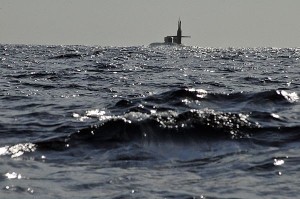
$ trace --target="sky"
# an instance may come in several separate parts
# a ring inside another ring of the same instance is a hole
[[[300,0],[0,0],[0,44],[26,44],[69,45],[132,46],[148,45],[153,42],[163,42],[164,36],[177,34],[177,19],[181,18],[183,34],[192,36],[182,41],[186,45],[205,47],[300,47]]]

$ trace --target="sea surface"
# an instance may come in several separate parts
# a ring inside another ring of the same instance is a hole
[[[111,198],[115,199],[128,198],[164,198],[168,199],[217,198],[299,198],[300,189],[300,48],[209,48],[177,46],[162,46],[152,47],[144,46],[122,47],[78,46],[10,45],[1,44],[0,52],[0,198]]]

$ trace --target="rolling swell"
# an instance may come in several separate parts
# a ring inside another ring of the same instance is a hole
[[[246,116],[242,114],[220,113],[209,110],[202,111],[192,110],[177,115],[175,112],[164,112],[150,115],[141,113],[131,112],[121,117],[120,116],[110,119],[99,125],[95,125],[91,127],[83,129],[66,137],[41,142],[37,142],[38,148],[49,148],[60,149],[66,146],[78,145],[83,142],[99,146],[106,146],[110,143],[138,142],[153,143],[161,143],[171,141],[177,143],[185,143],[194,142],[200,139],[229,139],[247,137],[249,136],[250,129],[257,128],[259,127],[246,120]]]
[[[293,125],[286,125],[291,122],[285,118],[273,113],[275,110],[270,108],[270,113],[267,108],[275,104],[280,105],[279,110],[281,110],[288,105],[293,106],[298,100],[297,94],[278,90],[255,93],[241,93],[225,94],[209,93],[204,90],[183,88],[143,98],[127,99],[120,100],[111,108],[111,112],[120,113],[115,115],[103,115],[97,116],[101,122],[90,127],[82,129],[65,137],[61,137],[37,142],[38,149],[48,150],[49,149],[59,150],[84,144],[99,147],[115,146],[118,143],[126,143],[130,142],[145,143],[159,143],[170,142],[184,144],[206,140],[231,140],[248,139],[258,144],[269,145],[278,145],[299,140],[299,124],[295,122]],[[227,111],[228,103],[237,108]],[[258,107],[266,107],[263,111],[259,111]],[[213,108],[217,109],[223,109],[223,111],[211,109]],[[202,107],[204,102],[206,107]]]
[[[142,98],[124,99],[117,102],[114,107],[109,107],[110,114],[97,114],[87,113],[78,117],[86,118],[90,117],[100,119],[99,123],[79,130],[66,136],[58,136],[53,138],[38,140],[32,143],[15,145],[5,148],[6,153],[13,156],[36,150],[53,150],[57,151],[66,150],[79,147],[85,145],[96,148],[114,148],[120,145],[131,143],[146,144],[159,144],[170,143],[184,145],[206,141],[231,140],[247,140],[259,145],[278,146],[300,140],[300,127],[298,121],[292,117],[284,116],[280,116],[280,113],[298,103],[299,98],[296,93],[289,93],[283,90],[274,90],[256,93],[233,93],[229,94],[217,93],[210,93],[201,89],[181,88],[163,93]]]

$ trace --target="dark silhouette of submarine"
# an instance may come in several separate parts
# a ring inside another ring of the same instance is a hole
[[[192,36],[182,36],[181,21],[179,18],[178,23],[177,35],[173,36],[168,36],[164,37],[164,43],[151,43],[150,46],[165,45],[181,45],[182,43],[182,38],[189,38]]]

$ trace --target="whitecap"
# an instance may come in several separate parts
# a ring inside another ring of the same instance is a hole
[[[292,103],[295,102],[297,102],[299,100],[299,96],[295,92],[289,93],[287,91],[283,90],[277,90],[276,93],[283,96],[285,99]]]

